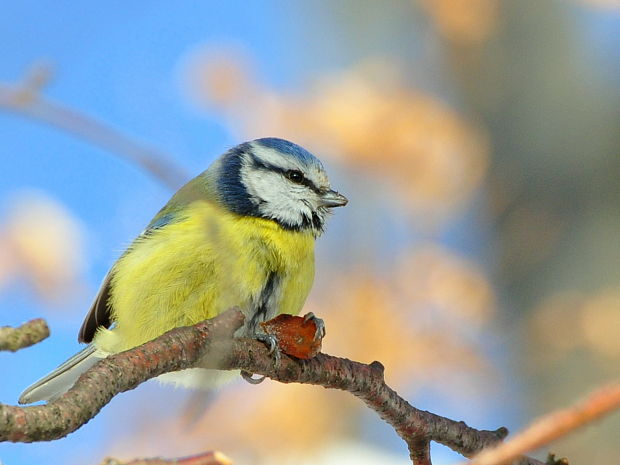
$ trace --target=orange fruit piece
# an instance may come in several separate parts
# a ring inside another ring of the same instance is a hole
[[[309,318],[306,322],[303,317],[286,314],[281,314],[276,317],[260,324],[263,329],[266,333],[275,337],[282,352],[291,356],[302,359],[309,359],[314,357],[320,352],[322,344],[322,338],[314,338],[318,328],[314,320]]]

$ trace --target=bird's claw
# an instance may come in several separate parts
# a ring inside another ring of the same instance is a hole
[[[279,347],[278,342],[275,336],[268,334],[254,334],[253,338],[265,344],[268,349],[268,353],[274,357],[274,365],[275,369],[279,369],[281,361],[281,351]],[[242,378],[249,383],[254,385],[262,383],[266,377],[262,376],[258,378],[253,378],[254,374],[245,370],[241,370],[240,375],[241,373]]]
[[[269,334],[257,334],[253,337],[259,341],[264,343],[268,349],[268,353],[274,357],[274,365],[277,370],[280,367],[281,359],[281,351],[278,342],[277,338],[273,335]]]
[[[255,385],[262,383],[266,377],[264,376],[260,376],[259,378],[255,378],[253,377],[253,373],[251,373],[245,370],[241,370],[240,373],[243,379],[249,383]]]
[[[255,334],[254,337],[257,340],[263,343],[267,346],[269,355],[272,354],[278,350],[278,342],[275,336],[270,334]]]
[[[317,317],[311,312],[308,313],[303,316],[304,322],[313,321],[316,327],[316,331],[314,337],[315,342],[324,338],[326,334],[326,329],[324,321],[320,318]]]

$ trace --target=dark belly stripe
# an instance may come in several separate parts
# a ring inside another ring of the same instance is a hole
[[[276,310],[274,308],[275,302],[273,301],[280,283],[280,278],[278,274],[274,272],[270,272],[267,278],[265,285],[262,290],[259,298],[251,318],[249,327],[250,331],[255,332],[258,323],[266,320],[275,316]]]

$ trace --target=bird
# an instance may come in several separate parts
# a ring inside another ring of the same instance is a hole
[[[232,307],[237,307],[244,313],[245,323],[235,335],[262,338],[260,324],[282,313],[296,315],[301,311],[314,281],[314,241],[323,233],[328,215],[334,207],[345,206],[348,201],[345,196],[332,189],[324,167],[319,159],[297,144],[280,138],[268,137],[242,143],[225,152],[204,171],[178,190],[111,267],[102,284],[79,331],[78,341],[89,345],[49,374],[27,388],[18,399],[21,404],[53,400],[71,388],[80,375],[102,358],[140,345],[176,327],[191,325],[216,316]],[[181,372],[165,374],[174,382],[176,375],[184,385]]]

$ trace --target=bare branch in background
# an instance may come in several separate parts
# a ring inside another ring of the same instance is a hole
[[[0,328],[0,351],[10,351],[14,352],[33,345],[49,337],[50,333],[48,326],[45,320],[39,318],[27,322],[16,328],[6,326]]]
[[[158,457],[156,458],[136,459],[125,462],[122,462],[114,458],[107,458],[99,465],[232,465],[233,462],[226,456],[223,453],[216,451],[207,452],[187,457],[167,459]]]
[[[200,366],[219,369],[239,369],[266,376],[284,383],[298,382],[348,391],[363,401],[393,427],[402,439],[408,444],[412,461],[418,465],[429,464],[428,445],[430,441],[439,442],[469,458],[484,448],[500,441],[508,434],[504,427],[494,431],[477,430],[466,425],[413,407],[384,382],[382,365],[377,361],[368,365],[323,354],[309,360],[300,360],[283,356],[280,365],[276,368],[272,357],[263,343],[250,339],[233,339],[233,333],[243,324],[244,316],[239,310],[231,309],[215,318],[192,326],[174,329],[146,344],[102,360],[82,375],[73,388],[59,398],[45,405],[22,407],[0,405],[0,441],[28,442],[58,439],[74,431],[91,419],[117,394],[134,388],[146,380],[166,372],[179,370],[195,366],[200,360]],[[531,458],[521,464],[541,464]]]
[[[91,117],[58,103],[45,98],[41,93],[42,89],[49,81],[52,74],[50,68],[38,65],[34,67],[22,82],[16,85],[0,84],[0,108],[46,123],[101,147],[126,159],[138,165],[171,189],[176,190],[189,179],[187,174],[165,154],[136,141],[105,124]]]
[[[620,408],[620,382],[599,389],[580,402],[568,408],[553,412],[539,419],[522,432],[516,435],[510,440],[496,447],[482,452],[471,460],[468,465],[498,465],[506,463],[520,455],[536,449],[578,428]]]

